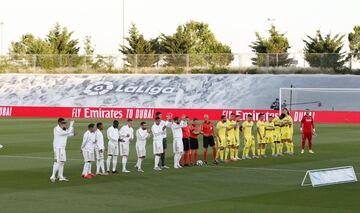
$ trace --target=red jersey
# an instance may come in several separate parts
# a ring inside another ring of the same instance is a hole
[[[182,129],[183,138],[189,138],[190,136],[190,126],[189,125],[183,128]]]
[[[303,129],[303,132],[306,133],[311,133],[314,127],[313,120],[312,116],[306,116],[306,115],[302,118],[301,123],[301,125]]]
[[[201,125],[201,131],[202,131],[204,136],[208,137],[209,136],[213,136],[213,123],[209,121],[208,123],[204,122]]]
[[[194,125],[190,125],[189,129],[190,131],[190,138],[192,138],[196,139],[198,137],[199,133],[194,134],[196,133],[193,132],[199,132],[199,127]]]

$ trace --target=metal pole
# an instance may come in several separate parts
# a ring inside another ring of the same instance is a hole
[[[0,44],[1,48],[0,49],[0,56],[4,55],[3,54],[3,28],[4,22],[0,22],[0,40],[1,38]]]
[[[279,91],[279,116],[281,114],[282,102],[282,97],[281,99],[282,93],[282,88],[280,88]]]
[[[289,109],[291,112],[292,103],[292,99],[293,91],[294,90],[290,89],[290,104]],[[291,84],[291,87],[289,88],[291,88],[295,87]]]
[[[123,27],[122,32],[123,30],[122,35],[122,44],[124,48],[125,44],[125,0],[123,0],[122,3],[122,14],[123,12],[122,21],[122,26],[123,24],[122,29]],[[122,54],[123,68],[124,70],[125,66],[125,56],[126,55]]]

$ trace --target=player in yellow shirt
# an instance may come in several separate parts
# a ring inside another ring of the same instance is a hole
[[[281,141],[281,131],[280,126],[282,123],[282,122],[279,117],[275,117],[273,121],[274,123],[275,130],[274,131],[274,141],[276,148],[276,152],[275,157],[278,156],[282,156],[282,151],[283,147]]]
[[[279,117],[282,122],[280,128],[281,126],[281,143],[286,145],[287,147],[287,152],[285,153],[289,154],[290,148],[289,149],[290,138],[290,134],[291,134],[290,130],[291,120],[290,122],[290,117],[288,116],[284,113],[282,113]]]
[[[267,122],[265,124],[265,138],[266,144],[270,144],[271,148],[271,154],[273,157],[276,156],[275,148],[274,137],[274,132],[275,128],[273,120],[273,116],[269,116],[269,118]]]
[[[249,157],[249,152],[251,148],[252,152],[252,156],[253,158],[257,158],[255,151],[255,140],[252,134],[254,123],[252,120],[252,115],[250,114],[247,115],[247,119],[246,121],[242,123],[242,129],[244,141],[244,146],[242,159],[251,159],[251,157]]]
[[[216,134],[218,145],[218,156],[221,162],[225,161],[224,160],[224,151],[227,141],[227,120],[225,115],[221,115],[221,120],[217,123],[216,128]]]
[[[265,114],[261,113],[259,115],[259,119],[256,125],[257,127],[257,138],[258,148],[257,153],[259,157],[266,157],[265,154],[265,147],[266,143],[265,138],[266,137],[264,115]]]
[[[236,126],[234,127],[235,143],[235,151],[234,156],[235,160],[241,160],[241,158],[239,158],[239,154],[240,140],[240,132],[241,122],[240,115],[236,115],[235,122],[236,120]]]
[[[235,129],[234,129],[236,125],[235,116],[235,114],[233,113],[231,113],[230,118],[231,119],[227,120],[227,137],[228,135],[227,145],[225,151],[225,155],[224,160],[226,161],[228,160],[229,150],[230,152],[230,160],[233,161],[235,160],[234,156],[235,144]]]
[[[294,153],[293,135],[293,120],[288,109],[284,107],[283,112],[286,116],[288,123],[289,132],[289,136],[288,140],[286,144],[287,151],[286,153],[290,155],[293,155]]]

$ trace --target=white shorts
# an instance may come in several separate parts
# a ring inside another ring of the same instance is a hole
[[[108,145],[108,155],[118,156],[119,154],[119,147],[118,142],[114,143],[113,142],[109,142]]]
[[[156,155],[162,154],[164,152],[163,147],[163,141],[161,140],[156,140],[158,141],[153,141],[153,153]]]
[[[82,150],[82,153],[84,158],[84,162],[94,161],[95,160],[94,156],[94,152],[87,150]]]
[[[136,144],[136,149],[137,157],[145,157],[146,155],[146,149],[145,145]]]
[[[183,153],[184,151],[183,143],[182,138],[174,138],[173,143],[173,152],[176,153]]]
[[[120,142],[120,156],[129,156],[129,142]]]
[[[95,152],[96,158],[97,160],[104,159],[104,151],[103,149],[101,153],[99,148],[95,148]]]
[[[66,162],[66,152],[65,148],[54,148],[54,158],[56,162]]]

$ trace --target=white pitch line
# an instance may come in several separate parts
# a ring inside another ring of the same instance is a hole
[[[225,169],[227,168],[232,169],[236,169],[255,170],[276,171],[293,172],[306,172],[305,170],[301,170],[287,169],[286,168],[282,169],[270,168],[250,167],[244,167],[226,166],[223,167],[219,166],[213,166],[211,165],[207,167],[221,168]],[[0,155],[0,157],[7,158],[14,158],[31,159],[50,160],[54,160],[53,158],[47,157],[28,156],[14,155]],[[72,161],[83,161],[83,159],[68,158],[67,160]],[[144,162],[143,164],[154,164],[152,163],[148,163]],[[135,163],[137,162],[133,162],[129,161],[129,163]]]
[[[0,157],[9,158],[17,158],[32,159],[48,160],[54,160],[54,158],[48,157],[44,157],[28,156],[12,155],[0,155]],[[80,161],[83,159],[72,159],[67,158],[67,160],[74,161]]]
[[[307,171],[305,170],[300,170],[283,168],[272,168],[254,167],[243,167],[227,166],[223,166],[209,165],[208,167],[220,168],[224,169],[228,168],[231,169],[235,169],[254,170],[271,171],[275,172],[277,171],[290,172],[301,172],[303,173]],[[31,159],[50,160],[54,160],[53,158],[47,157],[26,156],[15,155],[0,155],[0,157],[7,158],[16,158]],[[67,160],[72,161],[83,161],[83,159],[68,158]],[[144,162],[143,164],[154,164],[152,163],[148,163]],[[129,161],[129,163],[137,163],[135,162]],[[360,173],[355,173],[355,174],[359,175]]]

